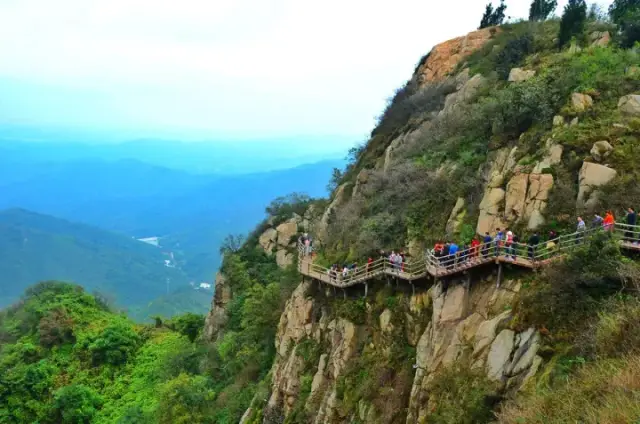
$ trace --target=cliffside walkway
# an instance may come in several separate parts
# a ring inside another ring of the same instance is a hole
[[[520,243],[513,243],[510,249],[504,245],[498,246],[492,242],[457,252],[457,254],[437,257],[432,251],[427,251],[423,258],[405,263],[400,267],[390,262],[388,258],[380,258],[369,264],[359,265],[343,277],[341,269],[333,274],[326,268],[314,263],[311,257],[305,254],[304,245],[299,245],[298,269],[300,273],[338,288],[346,288],[367,282],[372,279],[387,276],[404,280],[411,283],[428,275],[436,278],[459,274],[476,267],[491,263],[499,264],[506,263],[525,268],[534,269],[545,265],[565,255],[571,250],[589,241],[590,237],[597,232],[611,231],[621,237],[620,246],[625,249],[640,251],[640,225],[633,226],[621,223],[617,223],[609,229],[599,227],[558,237],[551,242],[543,242],[534,247]]]

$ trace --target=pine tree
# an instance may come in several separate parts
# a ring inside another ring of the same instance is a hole
[[[612,21],[618,25],[621,33],[620,40],[621,47],[632,47],[635,43],[640,41],[640,0],[614,0],[609,9],[609,15]]]
[[[556,9],[557,5],[557,0],[533,0],[530,6],[529,17],[529,21],[542,21],[546,20],[551,13]]]
[[[491,3],[487,3],[485,11],[482,17],[479,29],[485,28],[491,26],[490,21],[493,14],[493,7]]]
[[[495,10],[490,2],[486,6],[485,11],[482,17],[479,29],[502,24],[505,16],[506,5],[503,0],[501,0],[500,4]]]
[[[582,34],[584,30],[587,14],[587,6],[585,0],[568,0],[568,2],[564,9],[560,24],[560,27],[558,39],[559,47],[566,45],[574,36]]]

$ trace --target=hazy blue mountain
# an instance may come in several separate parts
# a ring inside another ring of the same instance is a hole
[[[186,275],[178,269],[166,267],[164,262],[168,257],[162,249],[145,244],[130,237],[110,232],[94,227],[20,209],[0,210],[0,307],[17,299],[28,286],[43,280],[60,280],[76,282],[89,290],[97,290],[112,298],[121,306],[143,305],[167,292],[167,281],[170,287],[186,287],[188,283]]]
[[[0,152],[7,161],[29,163],[64,162],[89,159],[94,160],[117,161],[125,159],[134,159],[153,165],[195,173],[233,175],[286,169],[312,162],[341,159],[351,142],[346,139],[337,137],[332,139],[309,137],[251,140],[180,141],[157,139],[133,139],[129,141],[100,142],[99,139],[108,139],[109,135],[103,133],[81,132],[66,130],[0,125]]]
[[[93,159],[80,159],[45,163],[27,159],[15,160],[3,156],[0,160],[0,209],[18,207],[100,227],[134,237],[162,236],[161,244],[176,253],[187,275],[193,280],[211,280],[219,264],[219,245],[228,233],[247,233],[264,214],[264,208],[273,198],[296,191],[315,196],[323,195],[333,167],[342,167],[343,161],[326,161],[284,170],[236,176],[197,174],[157,166],[131,159],[112,161]]]

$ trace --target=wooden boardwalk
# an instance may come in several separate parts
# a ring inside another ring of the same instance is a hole
[[[493,242],[458,252],[454,255],[437,257],[432,251],[425,252],[424,257],[416,261],[405,262],[401,268],[391,263],[388,258],[381,258],[369,264],[360,265],[343,276],[342,270],[332,273],[326,268],[314,263],[311,256],[305,255],[304,246],[299,246],[298,269],[301,274],[339,288],[345,288],[366,283],[370,280],[386,276],[400,279],[410,283],[428,276],[436,278],[465,273],[474,268],[489,264],[509,264],[528,269],[536,269],[560,258],[576,247],[588,242],[590,236],[604,229],[596,228],[559,237],[551,243],[543,243],[534,247],[514,242],[509,252],[505,245],[497,248]],[[621,236],[620,247],[629,250],[640,251],[640,243],[631,241],[640,239],[640,226],[631,226],[617,222],[612,231]]]

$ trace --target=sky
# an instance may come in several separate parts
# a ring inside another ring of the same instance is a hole
[[[0,0],[0,123],[127,131],[130,135],[205,139],[294,137],[308,135],[326,138],[328,144],[352,144],[365,140],[390,95],[408,79],[420,57],[438,43],[476,29],[487,2],[478,0],[326,0],[319,2],[292,0]],[[514,18],[527,17],[530,0],[507,0],[507,15]],[[567,0],[559,0],[558,12]]]

